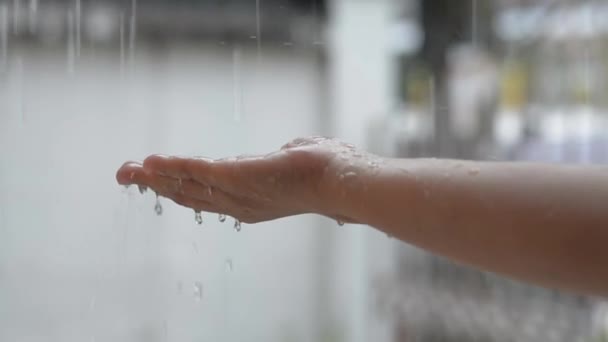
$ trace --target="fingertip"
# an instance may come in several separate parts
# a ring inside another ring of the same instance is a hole
[[[117,171],[115,176],[118,183],[122,185],[126,185],[135,183],[138,176],[142,171],[141,164],[133,161],[128,161],[123,164]]]
[[[157,170],[162,169],[162,167],[172,158],[170,157],[165,155],[159,154],[153,154],[144,159],[143,163],[143,167],[146,169],[151,170]]]

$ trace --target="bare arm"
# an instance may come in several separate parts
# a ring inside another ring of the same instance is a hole
[[[393,236],[431,251],[477,267],[547,286],[600,295],[608,295],[608,169],[599,167],[581,167],[517,163],[491,163],[444,160],[387,160],[377,173],[361,172],[362,182],[368,184],[367,189],[358,186],[350,187],[343,201],[335,201],[344,204],[344,214],[354,221],[362,222],[378,228]]]
[[[345,221],[368,224],[402,240],[471,265],[542,285],[598,295],[608,295],[608,168],[584,167],[515,163],[491,163],[445,160],[387,159],[368,154],[333,140],[321,138],[297,139],[276,152],[265,156],[219,160],[151,156],[142,163],[126,163],[117,173],[119,183],[145,185],[180,204],[197,210],[225,213],[246,222],[256,222],[305,213],[317,213]]]

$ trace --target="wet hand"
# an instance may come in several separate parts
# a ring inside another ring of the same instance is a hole
[[[214,160],[205,158],[188,158],[172,156],[152,155],[145,159],[143,163],[127,162],[118,171],[116,176],[118,183],[125,185],[133,184],[150,188],[161,196],[169,198],[179,204],[197,211],[212,212],[230,215],[243,222],[250,223],[270,220],[282,217],[306,213],[318,213],[340,219],[339,211],[331,197],[330,192],[335,189],[339,174],[345,163],[344,155],[356,151],[353,146],[331,139],[319,137],[310,137],[297,139],[283,146],[280,150],[263,156],[241,157]]]

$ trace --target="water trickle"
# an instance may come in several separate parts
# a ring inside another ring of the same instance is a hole
[[[138,189],[140,193],[141,194],[143,195],[148,189],[147,187],[142,185],[138,185]]]
[[[195,299],[197,302],[202,300],[203,296],[203,285],[201,282],[197,281],[195,281],[193,286],[194,294]]]
[[[478,175],[480,171],[479,168],[472,168],[468,170],[468,174],[472,176]]]
[[[8,56],[8,33],[9,29],[8,16],[8,6],[5,4],[0,4],[0,64],[0,70],[5,70]]]
[[[155,213],[159,216],[162,215],[163,211],[163,208],[160,202],[158,194],[156,196],[156,202],[154,208]]]
[[[241,228],[241,223],[237,218],[236,220],[235,218],[234,225],[233,227],[236,232],[240,232],[242,227]]]
[[[29,31],[32,35],[36,32],[38,1],[39,0],[30,0],[29,2],[28,23]]]
[[[131,15],[129,19],[129,58],[131,66],[133,66],[135,57],[136,41],[136,29],[137,21],[136,23],[137,15],[137,0],[132,0]]]
[[[76,57],[80,57],[81,44],[81,1],[79,0],[75,0],[75,55]]]
[[[125,65],[126,61],[125,54],[125,34],[124,13],[121,13],[119,17],[119,34],[120,56],[120,70],[121,74],[123,74],[125,70]]]
[[[73,10],[69,9],[67,13],[67,28],[68,32],[67,51],[67,70],[70,75],[74,72],[75,54],[75,36],[74,32],[75,30],[75,26],[74,22],[75,22]]]
[[[21,1],[19,0],[13,0],[13,34],[18,35],[19,33],[20,26],[21,10]]]
[[[202,215],[200,211],[195,211],[195,220],[198,225],[202,225],[203,224],[203,220]]]
[[[340,220],[337,220],[337,224],[340,226],[344,226],[345,224],[345,222]]]
[[[233,50],[233,100],[234,120],[238,122],[241,120],[242,112],[243,97],[241,85],[241,52],[239,47],[235,46]]]
[[[226,221],[226,215],[224,214],[220,214],[222,213],[218,214],[218,218],[219,222],[223,223],[224,222]]]
[[[262,40],[261,33],[261,28],[260,7],[260,0],[256,0],[256,27],[257,47],[257,51],[258,63],[261,56],[261,45],[262,43],[261,38]]]
[[[231,258],[227,258],[225,261],[225,266],[226,272],[232,272],[233,270],[233,262]]]

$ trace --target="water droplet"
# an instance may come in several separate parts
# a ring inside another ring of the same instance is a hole
[[[141,194],[143,195],[147,190],[148,188],[147,187],[142,185],[138,185],[138,189],[140,193]]]
[[[219,222],[223,223],[223,221],[224,223],[226,219],[226,215],[224,214],[218,214],[218,218]]]
[[[196,242],[192,242],[192,246],[195,253],[198,253],[198,246]]]
[[[160,202],[158,194],[156,196],[156,202],[154,208],[155,213],[159,216],[162,215],[163,211],[163,208]]]
[[[242,227],[241,228],[241,223],[237,218],[236,220],[235,218],[234,225],[233,227],[236,232],[240,232]]]
[[[208,194],[210,197],[213,196],[213,191],[211,187],[209,185],[207,188]]]
[[[181,178],[178,178],[178,184],[179,192],[182,194],[184,194],[183,185],[183,183]]]
[[[197,281],[195,281],[193,286],[194,294],[195,299],[197,302],[202,300],[203,296],[203,285],[201,282]]]
[[[198,225],[202,225],[203,224],[203,220],[202,215],[200,211],[195,211],[195,220]]]
[[[228,258],[225,261],[225,266],[226,272],[232,272],[233,270],[233,263],[232,259]]]
[[[350,172],[346,172],[344,175],[344,178],[348,178],[347,179],[356,177],[358,175],[355,172],[351,171]]]
[[[251,39],[255,39],[258,38],[254,35],[251,35],[250,38]]]
[[[472,176],[478,175],[480,171],[479,168],[471,168],[470,170],[469,168],[468,174]]]
[[[345,222],[340,220],[337,220],[337,224],[340,226],[344,226],[345,224]]]
[[[183,285],[181,281],[179,281],[176,283],[176,287],[177,293],[181,295],[183,292]]]

